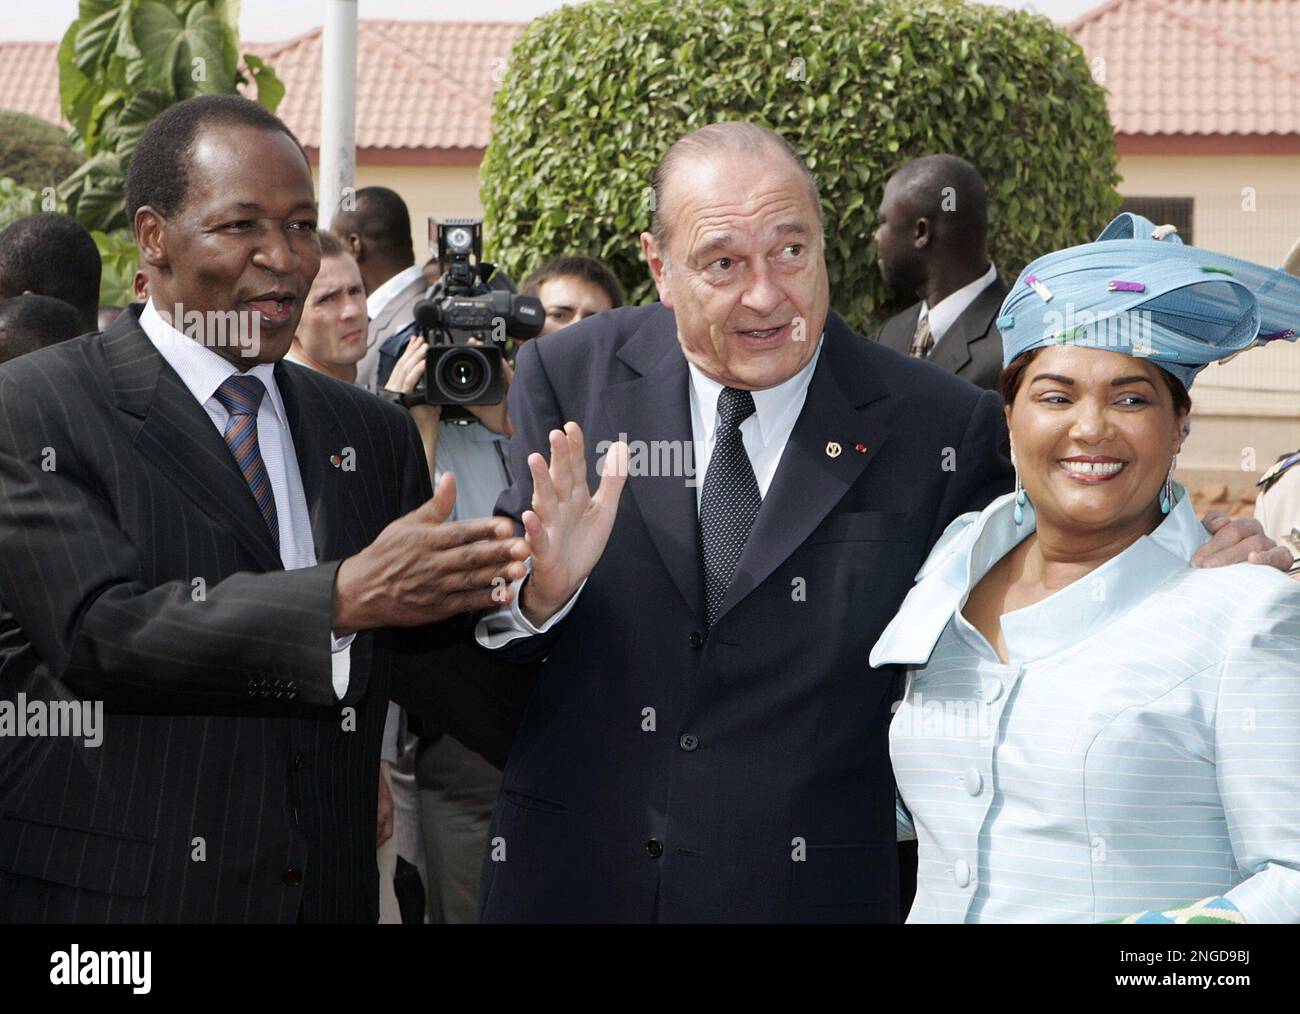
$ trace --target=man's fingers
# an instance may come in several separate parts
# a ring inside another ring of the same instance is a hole
[[[629,463],[629,448],[626,443],[619,441],[611,445],[603,460],[602,475],[597,492],[593,498],[593,502],[602,508],[608,503],[617,503],[627,478]]]
[[[449,473],[444,473],[433,496],[408,516],[420,524],[442,525],[450,515],[455,505],[456,490],[454,477]]]
[[[549,537],[540,517],[536,512],[530,510],[523,513],[522,518],[526,534],[526,542],[534,557],[545,557],[549,547]]]
[[[533,480],[533,494],[532,507],[544,516],[549,518],[554,509],[557,499],[549,468],[544,456],[535,452],[528,457],[529,470]]]
[[[479,541],[441,551],[446,557],[437,561],[437,569],[443,573],[465,573],[486,567],[504,567],[512,562],[522,562],[528,555],[528,546],[523,538],[512,538],[498,541]]]
[[[572,497],[572,483],[570,470],[568,438],[563,430],[552,430],[549,436],[551,453],[550,474],[557,500],[563,503]]]

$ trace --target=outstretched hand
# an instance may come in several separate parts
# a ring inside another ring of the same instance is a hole
[[[563,431],[553,429],[549,435],[551,458],[549,465],[541,453],[530,454],[528,463],[533,482],[532,509],[523,512],[524,535],[532,556],[532,571],[521,592],[520,608],[529,622],[539,627],[567,603],[599,561],[612,530],[628,469],[628,445],[620,441],[613,444],[605,456],[599,487],[593,496],[589,492],[583,434],[577,422],[567,422]]]

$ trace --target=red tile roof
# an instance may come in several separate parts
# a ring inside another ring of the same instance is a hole
[[[360,161],[464,162],[475,165],[489,139],[491,96],[522,23],[419,21],[359,21],[357,48],[357,143]],[[319,148],[321,33],[319,28],[283,43],[245,43],[244,50],[258,55],[272,65],[287,88],[278,112],[307,148]],[[0,107],[20,110],[66,126],[59,112],[57,44],[50,42],[0,43]]]
[[[1118,135],[1300,135],[1300,70],[1295,59],[1300,50],[1300,0],[1110,0],[1065,27],[1081,46],[1109,94],[1109,111]]]
[[[1217,152],[1228,139],[1300,139],[1300,0],[1111,0],[1066,26],[1101,73],[1122,152],[1125,139],[1157,143],[1177,139],[1181,149]],[[357,145],[359,162],[476,163],[490,136],[490,97],[522,23],[422,21],[360,21],[358,29]],[[274,66],[288,89],[279,112],[308,148],[319,147],[321,29],[284,42],[245,45]],[[0,104],[59,123],[56,43],[0,43]]]

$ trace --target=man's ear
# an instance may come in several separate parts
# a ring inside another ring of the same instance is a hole
[[[362,262],[364,251],[364,245],[361,236],[356,233],[348,233],[343,238],[343,243],[358,263]]]
[[[665,253],[661,252],[659,246],[652,233],[644,232],[639,235],[643,254],[651,272],[661,302],[668,308],[673,308],[672,300],[666,279],[669,269],[668,261]]]
[[[930,244],[933,233],[933,229],[932,224],[929,219],[925,217],[921,217],[916,220],[914,226],[914,247],[919,250],[926,248]]]
[[[170,266],[166,248],[165,219],[160,212],[150,206],[146,205],[139,208],[134,217],[133,228],[141,262],[163,270]]]

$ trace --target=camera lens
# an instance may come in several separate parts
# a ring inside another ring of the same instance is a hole
[[[461,348],[445,356],[439,363],[436,378],[437,386],[442,393],[460,403],[471,403],[485,392],[490,383],[491,371],[486,358],[479,350],[472,348]]]

